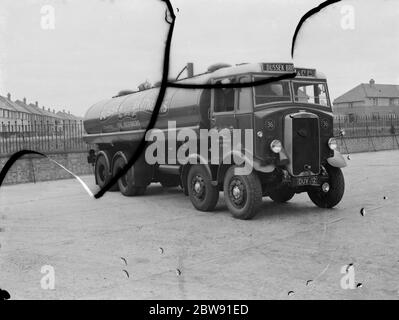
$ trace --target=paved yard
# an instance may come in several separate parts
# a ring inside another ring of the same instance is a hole
[[[248,298],[261,299],[399,299],[399,151],[353,154],[345,171],[346,180],[346,194],[337,209],[325,210],[315,207],[305,194],[297,195],[289,204],[277,205],[265,197],[261,213],[252,222],[232,219],[221,198],[215,213],[205,213],[194,210],[189,200],[178,188],[164,190],[158,185],[152,185],[144,197],[127,198],[118,193],[109,193],[100,200],[91,199],[76,180],[71,180],[1,187],[0,195],[0,288],[6,289],[13,299],[106,299],[244,299]],[[356,284],[360,283],[359,288],[345,290],[341,288],[341,268],[351,263],[354,267]],[[55,290],[41,289],[41,267],[51,265],[55,271]],[[92,177],[84,177],[92,190],[96,189]],[[365,216],[360,215],[361,208],[365,208]]]

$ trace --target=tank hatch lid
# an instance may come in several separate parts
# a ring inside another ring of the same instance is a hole
[[[218,70],[224,68],[232,67],[232,65],[225,63],[216,63],[214,64],[210,66],[209,66],[207,71],[209,72],[213,72]]]

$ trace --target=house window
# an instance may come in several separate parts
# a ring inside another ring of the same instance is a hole
[[[392,106],[396,104],[396,99],[394,98],[390,98],[389,101],[389,105]]]
[[[379,113],[377,112],[373,112],[372,115],[372,119],[375,120],[379,119]]]
[[[350,108],[353,108],[353,103],[352,102],[348,104],[349,109]]]
[[[372,102],[374,106],[378,106],[378,98],[372,98]]]

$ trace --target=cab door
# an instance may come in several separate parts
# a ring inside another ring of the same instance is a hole
[[[233,129],[237,129],[237,121],[235,111],[236,107],[237,95],[237,90],[228,88],[229,89],[212,89],[211,108],[211,115],[210,119],[211,125],[211,129],[216,129],[223,138],[219,139],[219,161],[223,160],[224,150],[232,150]],[[211,155],[212,159],[214,159],[214,155]],[[211,161],[214,163],[215,160]]]
[[[237,98],[236,109],[235,113],[236,115],[237,128],[241,129],[241,145],[246,148],[253,153],[253,135],[254,129],[253,131],[254,126],[253,107],[253,99],[252,88],[238,88],[237,91]],[[246,141],[251,141],[252,145],[251,146],[247,145]],[[251,135],[245,139],[246,134]]]
[[[235,113],[236,89],[212,89],[212,105],[211,124],[211,128],[217,129],[219,131],[226,128],[231,130],[236,128],[237,124]]]

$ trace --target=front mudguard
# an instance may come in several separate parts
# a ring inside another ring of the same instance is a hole
[[[329,164],[333,167],[339,168],[343,168],[347,166],[347,164],[344,158],[340,152],[336,150],[334,150],[334,156],[327,159],[328,164]]]

